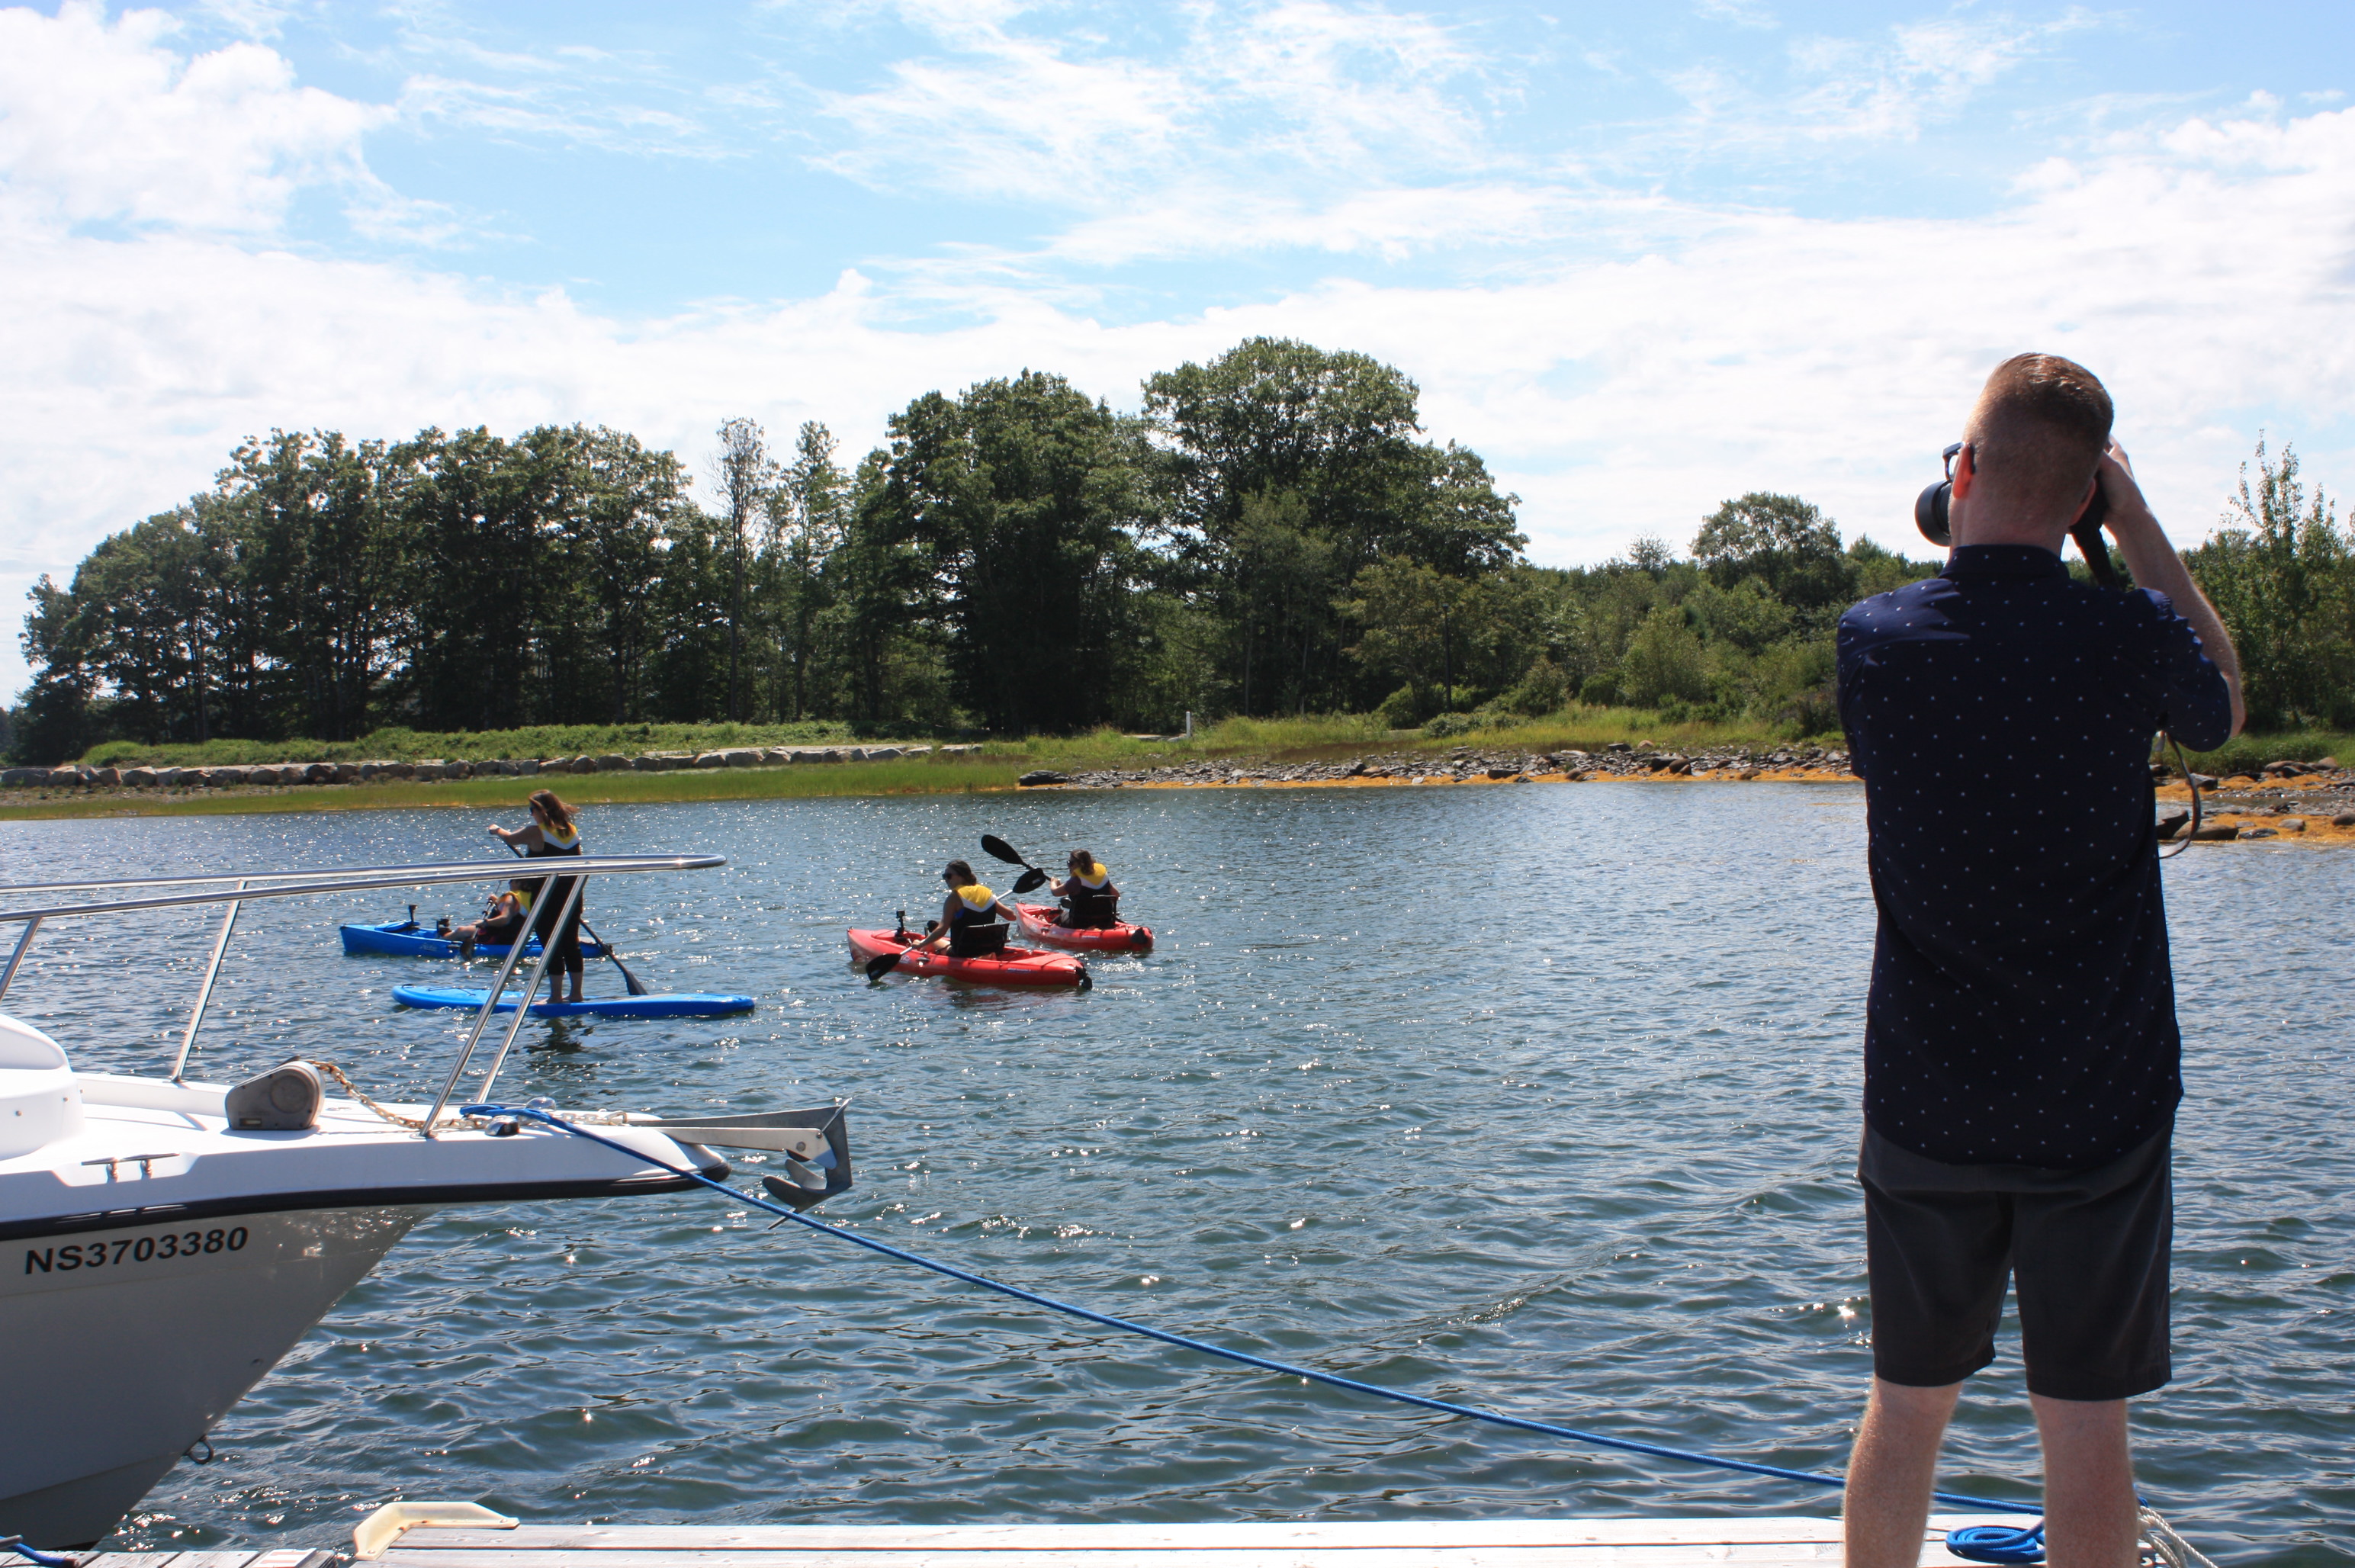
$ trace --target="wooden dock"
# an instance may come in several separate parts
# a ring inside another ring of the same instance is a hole
[[[417,1527],[375,1544],[382,1568],[1826,1568],[1841,1561],[1838,1520],[1796,1517],[1690,1520],[1527,1520],[904,1526],[523,1526],[508,1529]],[[110,1553],[82,1558],[83,1568],[338,1568],[352,1553],[300,1551]],[[1961,1523],[2032,1524],[2034,1516],[1956,1515],[1934,1518],[1920,1561],[1924,1568],[1965,1568],[1943,1545],[1945,1531]]]

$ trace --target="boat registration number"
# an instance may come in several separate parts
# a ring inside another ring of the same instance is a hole
[[[197,1229],[150,1235],[26,1249],[24,1270],[25,1275],[74,1272],[78,1270],[118,1267],[180,1257],[241,1251],[248,1244],[249,1232],[245,1225],[228,1228]]]

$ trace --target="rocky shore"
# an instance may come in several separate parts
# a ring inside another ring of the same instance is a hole
[[[1446,752],[1397,751],[1326,762],[1289,763],[1209,760],[1134,770],[1033,771],[1017,780],[1025,788],[1070,788],[1284,785],[1416,784],[1667,778],[1797,779],[1833,780],[1853,778],[1846,752],[1806,746],[1764,752],[1735,750],[1681,752],[1658,750],[1649,742],[1621,741],[1593,752],[1573,749],[1537,754],[1459,746]]]
[[[1463,744],[1448,749],[1393,749],[1326,760],[1196,759],[1131,768],[1018,771],[1009,760],[999,769],[977,743],[744,748],[530,759],[292,762],[247,765],[17,768],[0,772],[0,807],[20,805],[75,815],[105,814],[118,802],[135,811],[203,810],[202,796],[245,796],[253,803],[297,788],[288,805],[368,805],[368,785],[421,782],[784,768],[935,758],[964,764],[941,773],[939,788],[1066,790],[1127,788],[1423,786],[1533,783],[1728,781],[1855,782],[1848,752],[1815,745],[1678,751],[1624,740],[1597,748],[1532,752]],[[2256,772],[2219,778],[2194,773],[2202,801],[2201,843],[2286,839],[2355,842],[2355,772],[2327,757],[2316,762],[2279,760]],[[2190,791],[2181,774],[2153,764],[2163,839],[2190,831]],[[661,784],[629,787],[629,798],[666,799]],[[746,795],[779,793],[747,782]],[[413,791],[386,800],[417,802]],[[713,791],[697,786],[692,797],[709,798]]]
[[[909,745],[808,748],[735,748],[698,752],[659,752],[635,755],[612,753],[565,758],[283,763],[246,765],[15,768],[0,771],[0,787],[74,790],[218,789],[618,773],[656,773],[694,769],[747,768],[905,760],[938,753],[950,756],[978,752],[980,745]]]

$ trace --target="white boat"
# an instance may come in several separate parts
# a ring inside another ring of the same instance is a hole
[[[729,1173],[706,1145],[778,1150],[789,1178],[769,1177],[770,1189],[806,1206],[849,1186],[849,1152],[840,1106],[666,1123],[647,1115],[579,1117],[642,1159],[527,1119],[467,1118],[450,1106],[492,1016],[485,1006],[434,1104],[381,1104],[325,1096],[318,1069],[297,1059],[233,1086],[183,1077],[240,901],[506,877],[500,863],[221,877],[209,891],[192,879],[80,884],[81,902],[55,902],[63,887],[0,888],[0,921],[26,924],[0,981],[4,998],[42,921],[71,915],[221,901],[228,912],[171,1074],[147,1077],[78,1072],[59,1040],[0,1012],[0,1531],[44,1547],[84,1546],[102,1537],[414,1224],[443,1205],[662,1193]],[[716,857],[624,857],[568,862],[567,877],[719,866]],[[472,1099],[484,1103],[521,1022],[514,1013]],[[505,991],[517,965],[510,957],[489,995]]]

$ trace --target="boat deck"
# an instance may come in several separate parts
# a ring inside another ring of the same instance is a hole
[[[527,1526],[509,1530],[414,1528],[376,1560],[386,1568],[1822,1568],[1841,1560],[1840,1524],[1837,1519],[1795,1517],[1691,1520],[1438,1520],[907,1526]],[[281,1550],[99,1554],[81,1559],[85,1568],[330,1568],[326,1555]],[[1961,1523],[2030,1524],[2034,1516],[1956,1515],[1934,1518],[1920,1560],[1924,1568],[1957,1568],[1963,1562],[1944,1550],[1944,1531]]]

